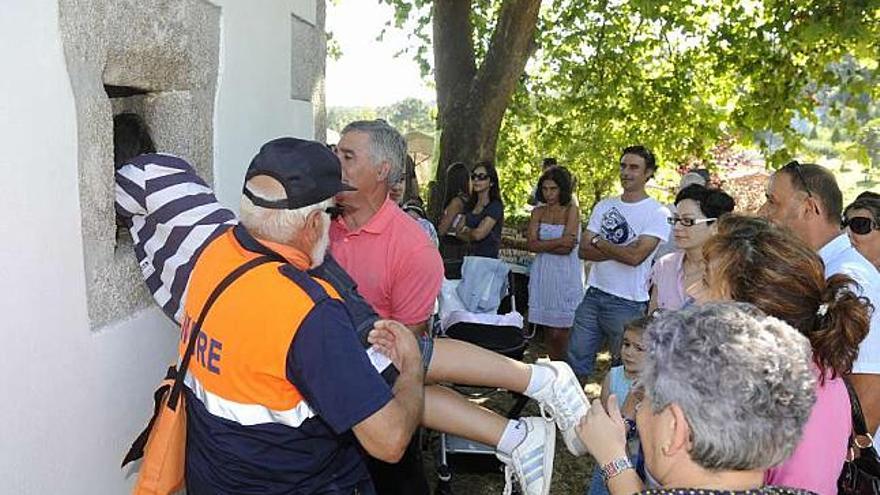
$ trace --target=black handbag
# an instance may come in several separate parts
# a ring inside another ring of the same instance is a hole
[[[838,481],[838,493],[848,495],[880,495],[880,459],[874,446],[872,433],[868,432],[859,400],[850,383],[844,379],[850,397],[853,429],[849,439],[848,454]]]

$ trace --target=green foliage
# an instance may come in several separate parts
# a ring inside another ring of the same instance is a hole
[[[759,146],[773,168],[810,147],[809,137],[791,125],[797,119],[816,125],[824,116],[816,111],[829,91],[837,98],[827,108],[826,118],[842,122],[836,135],[846,147],[837,151],[843,156],[877,163],[870,150],[878,138],[877,128],[862,125],[878,115],[871,113],[871,102],[880,97],[877,80],[880,48],[880,0],[802,0],[795,2],[772,0],[545,0],[537,29],[537,49],[509,107],[499,135],[497,157],[506,203],[514,213],[523,205],[539,172],[541,156],[555,156],[578,176],[581,207],[587,208],[617,185],[617,162],[622,146],[641,142],[655,150],[661,167],[672,169],[689,160],[711,160],[711,149],[729,136],[740,146]],[[474,0],[472,14],[478,65],[484,54],[503,0]],[[429,1],[381,0],[397,8],[396,26],[413,21],[418,28],[416,38],[424,44],[430,19]],[[426,50],[413,53],[427,67]]]
[[[328,112],[328,127],[340,132],[344,126],[355,120],[370,120],[378,118],[384,119],[403,133],[414,131],[420,131],[429,134],[434,132],[436,116],[436,110],[433,105],[415,98],[407,98],[390,105],[376,108],[368,107],[329,107]]]

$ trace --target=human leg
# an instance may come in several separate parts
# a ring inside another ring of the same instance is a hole
[[[425,377],[426,383],[450,383],[501,388],[519,393],[524,392],[528,386],[532,373],[530,365],[460,340],[444,338],[434,339],[434,350]]]
[[[581,382],[585,382],[593,371],[596,356],[602,343],[603,338],[598,319],[601,292],[594,288],[589,288],[575,312],[574,324],[570,332],[567,353],[567,361]]]
[[[496,447],[500,440],[503,432],[509,420],[486,408],[469,401],[451,389],[441,386],[434,385],[425,387],[425,402],[422,426],[435,430],[456,435],[491,446]]]
[[[442,386],[433,385],[425,387],[425,406],[422,425],[435,430],[459,436],[495,447],[497,457],[505,463],[507,476],[516,476],[526,495],[546,495],[549,491],[554,455],[555,427],[540,417],[527,418],[512,421],[467,400],[455,392]]]
[[[544,414],[553,419],[562,433],[568,448],[575,455],[583,455],[586,451],[578,439],[574,428],[590,406],[576,377],[567,364],[561,361],[552,362],[541,360],[535,364],[526,364],[462,341],[451,339],[436,339],[426,378],[428,382],[442,382],[502,388],[527,395],[538,402]],[[493,445],[497,444],[469,436],[479,434],[468,430],[479,424],[480,417],[472,410],[470,415],[462,414],[455,420],[465,422],[455,434]],[[441,410],[442,416],[451,416],[453,411]],[[450,391],[466,405],[473,405]],[[431,428],[447,431],[441,428],[426,424]],[[426,412],[429,400],[426,392]],[[453,421],[444,417],[439,421]]]
[[[570,328],[550,327],[545,325],[545,340],[547,347],[548,355],[551,360],[564,360],[566,357],[570,331]]]

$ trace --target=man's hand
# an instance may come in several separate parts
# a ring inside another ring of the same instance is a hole
[[[422,367],[420,350],[413,332],[405,326],[398,322],[390,320],[380,320],[375,323],[373,330],[368,334],[368,342],[376,347],[378,351],[387,356],[401,373],[407,372],[420,372]]]
[[[579,438],[596,460],[598,465],[602,466],[615,459],[626,455],[626,427],[618,405],[616,396],[612,394],[608,399],[608,413],[598,399],[594,400],[591,406],[576,428]]]

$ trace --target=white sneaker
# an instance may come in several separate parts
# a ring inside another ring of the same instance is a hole
[[[571,453],[576,456],[583,456],[588,452],[577,435],[575,428],[590,406],[586,396],[577,378],[568,364],[562,361],[551,361],[547,359],[539,359],[534,365],[549,368],[555,373],[555,379],[534,394],[532,398],[538,401],[542,416],[549,421],[554,420],[562,435],[566,446]]]
[[[548,495],[552,478],[556,436],[555,425],[541,417],[529,417],[520,419],[525,423],[527,431],[525,438],[513,451],[510,456],[496,451],[496,457],[505,464],[505,485],[503,494],[508,495],[512,494],[513,480],[515,476],[523,495]]]

